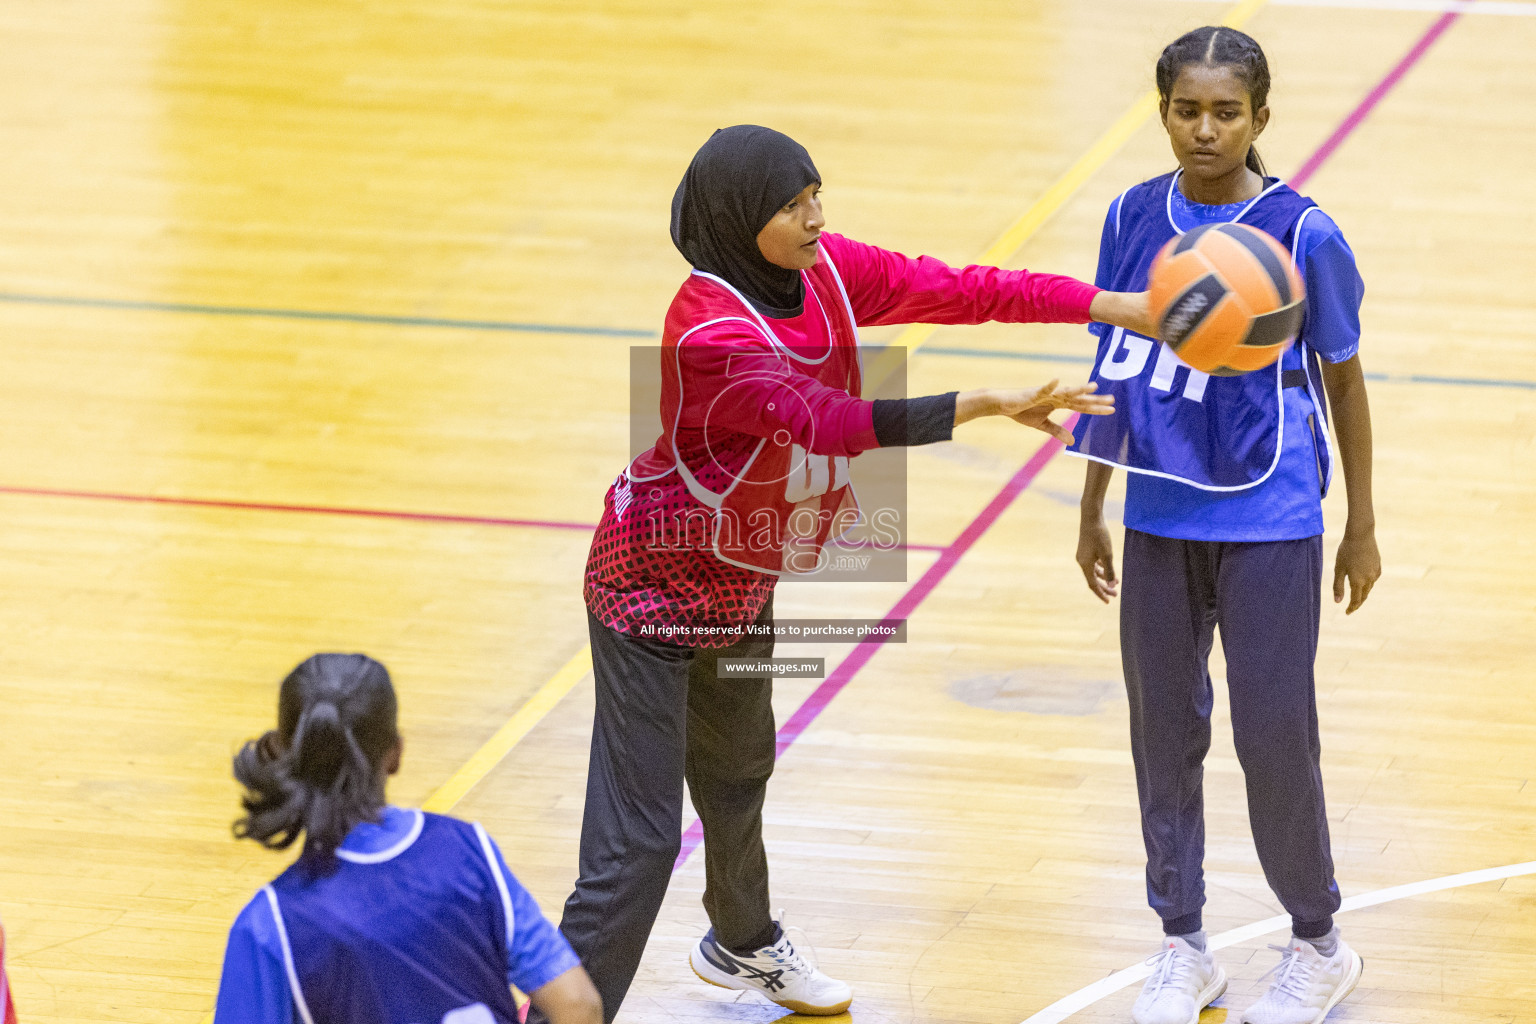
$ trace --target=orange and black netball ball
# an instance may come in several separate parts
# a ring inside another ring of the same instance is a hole
[[[1300,329],[1305,303],[1305,288],[1287,250],[1269,234],[1238,222],[1202,225],[1168,242],[1152,263],[1149,285],[1151,310],[1161,338],[1191,367],[1213,375],[1232,376],[1271,366],[1294,341]]]

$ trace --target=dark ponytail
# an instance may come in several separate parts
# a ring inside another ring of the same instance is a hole
[[[333,863],[335,849],[357,823],[378,819],[384,805],[385,758],[398,742],[396,697],[386,668],[366,655],[318,654],[301,663],[284,681],[280,690],[278,728],[245,745],[234,758],[234,776],[247,790],[241,801],[246,814],[234,824],[234,834],[274,849],[286,849],[304,834],[304,858],[325,866]]]
[[[1155,79],[1160,100],[1165,105],[1169,102],[1174,84],[1187,65],[1203,65],[1230,68],[1249,93],[1251,111],[1255,113],[1266,105],[1271,79],[1266,57],[1257,41],[1239,30],[1226,27],[1206,26],[1186,33],[1164,49],[1156,64]],[[1262,177],[1268,177],[1266,169],[1255,147],[1250,146],[1245,161],[1247,167]]]

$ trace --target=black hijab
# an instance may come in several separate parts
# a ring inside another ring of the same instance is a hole
[[[722,278],[747,297],[763,316],[786,319],[803,313],[803,286],[800,272],[779,267],[762,257],[756,238],[778,210],[808,186],[822,180],[806,150],[792,139],[772,129],[754,125],[739,125],[717,130],[695,155],[673,197],[670,232],[675,245],[692,266]]]

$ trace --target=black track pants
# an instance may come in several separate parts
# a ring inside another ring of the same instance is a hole
[[[567,902],[560,927],[589,972],[603,999],[605,1020],[612,1022],[636,971],[667,888],[680,847],[684,780],[704,827],[706,878],[704,904],[719,941],[728,948],[743,948],[770,940],[773,933],[766,858],[761,835],[763,803],[776,752],[770,677],[717,679],[717,660],[722,657],[770,658],[773,639],[750,639],[725,649],[691,649],[617,633],[588,615],[597,695],[577,885]],[[757,621],[772,622],[771,600]]]

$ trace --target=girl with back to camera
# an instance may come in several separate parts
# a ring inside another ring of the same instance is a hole
[[[1318,1024],[1358,983],[1363,961],[1340,937],[1332,916],[1339,906],[1324,805],[1314,682],[1323,564],[1321,499],[1332,475],[1328,408],[1348,488],[1348,519],[1336,559],[1332,592],[1355,612],[1380,574],[1371,495],[1371,429],[1358,348],[1362,284],[1351,252],[1336,224],[1311,201],[1266,173],[1253,144],[1269,121],[1267,59],[1253,38],[1230,28],[1203,27],[1167,46],[1155,67],[1161,116],[1181,168],[1129,189],[1112,203],[1104,226],[1097,283],[1105,288],[1145,288],[1151,259],[1168,240],[1201,224],[1240,220],[1282,240],[1306,282],[1308,305],[1300,336],[1276,370],[1212,378],[1184,366],[1169,349],[1131,331],[1094,327],[1100,341],[1094,379],[1117,400],[1114,415],[1081,420],[1072,451],[1089,459],[1077,558],[1091,591],[1107,603],[1117,590],[1111,539],[1103,519],[1103,499],[1115,465],[1128,469],[1120,649],[1130,704],[1131,740],[1147,857],[1147,892],[1167,937],[1131,1015],[1136,1024],[1191,1024],[1228,983],[1202,931],[1204,830],[1201,785],[1213,695],[1207,664],[1216,625],[1221,628],[1236,751],[1244,772],[1253,837],[1266,879],[1292,920],[1292,934],[1266,992],[1239,1018],[1243,1024]]]
[[[247,904],[231,929],[216,1010],[216,1024],[512,1024],[520,1019],[509,984],[529,993],[532,1002],[553,1024],[596,1024],[602,1018],[599,997],[574,953],[506,866],[499,849],[480,825],[385,804],[385,781],[399,769],[403,746],[396,727],[396,697],[385,666],[361,654],[316,654],[301,664],[281,684],[278,728],[245,745],[234,760],[234,775],[247,789],[235,834],[281,850],[304,836],[300,858]]]

